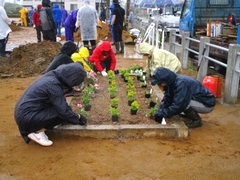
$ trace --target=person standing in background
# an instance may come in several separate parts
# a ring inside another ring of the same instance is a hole
[[[27,20],[27,16],[28,12],[27,8],[23,7],[22,7],[20,11],[19,10],[21,22],[21,26],[23,26],[27,27],[28,25]]]
[[[63,27],[65,27],[64,23],[67,17],[68,17],[68,13],[64,6],[63,5],[61,10],[62,12],[62,18],[61,22],[62,20],[61,25]]]
[[[133,28],[133,24],[134,18],[133,12],[130,8],[129,10],[128,23],[128,30],[132,29]]]
[[[42,7],[42,6],[40,3],[38,6],[37,4],[37,9],[33,14],[33,23],[35,26],[35,28],[36,30],[38,43],[41,42],[42,37],[41,39],[42,28],[40,18],[40,11]]]
[[[50,0],[42,0],[42,7],[40,11],[40,18],[42,27],[43,35],[43,39],[45,40],[49,40],[55,42],[56,42],[55,27],[54,21],[53,17],[50,2],[51,4]]]
[[[106,17],[106,12],[104,7],[103,6],[101,7],[100,18],[99,16],[100,21],[104,21],[105,23]]]
[[[114,35],[116,51],[115,53],[124,53],[124,43],[122,39],[123,24],[126,24],[126,20],[125,11],[119,4],[119,1],[117,0],[113,0],[113,3],[115,7],[113,10],[113,18],[112,16],[111,26],[113,26],[114,31]],[[120,49],[121,46],[121,51]]]
[[[6,50],[6,46],[8,39],[9,33],[12,32],[11,28],[9,26],[12,22],[8,17],[4,8],[5,2],[5,0],[0,0],[0,56],[4,57],[8,57],[10,56],[6,53],[5,48]]]
[[[76,23],[76,19],[78,11],[78,9],[74,10],[69,14],[64,23],[65,29],[65,35],[66,41],[70,41],[74,42],[74,32],[76,28],[75,23]]]
[[[82,6],[79,10],[77,14],[76,28],[79,28],[80,25],[81,36],[84,46],[88,48],[91,54],[96,47],[97,32],[97,28],[96,27],[98,23],[98,18],[97,13],[94,7],[90,6],[90,0],[84,0],[84,6]],[[91,45],[91,49],[90,51],[89,44],[89,40]]]
[[[54,4],[52,12],[55,25],[56,29],[56,35],[61,35],[61,27],[62,13],[61,9],[60,9],[58,4]]]
[[[28,13],[29,25],[29,26],[33,26],[33,17],[34,9],[31,5],[31,8]]]
[[[114,31],[113,24],[111,27],[112,16],[113,16],[112,12],[114,8],[114,4],[113,3],[109,5],[110,15],[109,24],[112,38],[113,45],[112,43],[113,46],[115,43],[114,35]]]

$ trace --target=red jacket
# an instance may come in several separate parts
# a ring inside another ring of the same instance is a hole
[[[38,6],[37,4],[37,10],[34,11],[33,16],[33,22],[35,26],[41,26],[40,15],[40,10],[42,7],[43,6],[39,4]]]
[[[102,44],[97,47],[96,48],[93,52],[94,53],[90,56],[89,60],[90,62],[94,62],[95,64],[96,69],[100,72],[104,71],[103,70],[102,66],[101,65],[101,61],[103,61],[107,59],[109,56],[111,59],[110,71],[111,70],[113,70],[114,72],[116,65],[116,58],[113,50],[111,46],[110,42],[106,41],[103,41]],[[103,55],[102,51],[109,51],[108,55]]]

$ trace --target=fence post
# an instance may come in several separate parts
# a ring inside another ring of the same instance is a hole
[[[190,36],[190,32],[181,32],[182,37],[181,42],[181,53],[182,51],[181,55],[181,59],[180,60],[182,64],[182,68],[185,69],[187,69],[188,61],[188,50],[184,47],[189,47],[189,42],[191,42],[187,39],[185,38]]]
[[[224,102],[228,103],[229,104],[234,104],[237,102],[238,92],[239,83],[240,63],[240,45],[230,44],[229,47],[228,57],[227,64],[227,68],[225,80],[224,98]]]
[[[176,30],[170,30],[169,41],[169,51],[174,54],[176,54],[175,49],[174,41],[175,43],[176,41],[176,36],[173,34],[176,34]]]
[[[208,70],[208,59],[205,59],[204,56],[209,56],[209,51],[210,47],[206,45],[206,43],[210,43],[210,38],[208,37],[201,37],[200,40],[199,49],[198,64],[197,73],[197,77],[196,79],[201,82],[202,82],[202,81],[206,75]]]

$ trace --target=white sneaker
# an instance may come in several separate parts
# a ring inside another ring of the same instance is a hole
[[[40,132],[38,133],[32,133],[28,134],[28,137],[39,144],[43,146],[50,146],[54,143],[52,141],[48,139],[47,134],[46,136],[45,132]]]

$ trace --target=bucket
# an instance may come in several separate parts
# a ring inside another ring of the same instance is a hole
[[[214,97],[218,98],[221,97],[223,77],[222,76],[214,75],[212,76],[206,76],[203,80],[202,84],[210,90],[214,96]]]
[[[207,88],[208,88],[211,93],[212,91],[212,93],[214,96],[215,98],[217,94],[217,83],[216,78],[215,78],[211,76],[206,76],[203,80],[202,84]]]

